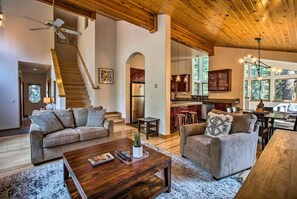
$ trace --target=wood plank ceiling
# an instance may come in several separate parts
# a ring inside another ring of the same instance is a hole
[[[257,42],[253,39],[260,36],[262,38],[261,45],[261,49],[293,52],[297,52],[297,0],[60,0],[103,15],[107,16],[116,20],[124,20],[144,28],[152,32],[157,31],[157,25],[156,14],[166,14],[171,16],[172,38],[191,47],[201,49],[211,54],[213,53],[213,46],[219,46],[245,48],[257,48]]]

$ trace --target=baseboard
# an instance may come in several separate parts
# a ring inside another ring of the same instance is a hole
[[[19,127],[15,128],[11,128],[5,129],[0,129],[0,132],[6,131],[17,130],[22,129]]]
[[[163,135],[164,134],[159,134],[159,137],[166,139],[173,137],[172,136],[171,134]]]

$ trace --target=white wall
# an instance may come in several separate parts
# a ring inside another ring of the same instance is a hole
[[[78,18],[77,27],[78,25],[77,30],[81,32],[82,34],[83,35],[78,37],[77,45],[84,60],[93,81],[95,80],[95,22],[90,20],[89,21],[88,26],[85,30],[84,27],[84,17],[79,16]],[[95,90],[93,89],[91,84],[88,79],[84,69],[79,58],[78,58],[77,62],[79,67],[86,86],[91,102],[92,105],[95,105]],[[94,82],[95,84],[96,86],[96,82]]]
[[[1,106],[0,113],[0,129],[19,128],[19,119],[18,74],[18,61],[30,62],[44,64],[50,64],[51,62],[50,48],[53,48],[54,44],[54,36],[53,32],[49,30],[45,31],[29,31],[30,28],[40,27],[40,24],[37,23],[24,18],[21,16],[28,16],[41,21],[45,21],[52,18],[52,7],[43,3],[33,0],[2,0],[2,10],[6,18],[4,27],[0,28],[0,94],[0,102]]]
[[[95,71],[96,77],[95,82],[99,84],[99,76],[98,74],[99,68],[109,68],[114,70],[114,75],[118,72],[115,70],[116,66],[116,21],[103,16],[96,14],[95,31]],[[100,105],[107,109],[107,111],[116,111],[116,99],[115,101],[116,95],[115,90],[116,86],[114,82],[113,84],[100,84],[100,89],[95,91],[95,105]]]
[[[234,48],[222,47],[214,47],[214,56],[210,56],[209,65],[209,70],[215,70],[231,68],[232,70],[232,86],[231,91],[225,92],[209,92],[209,98],[240,98],[240,103],[239,105],[242,109],[243,105],[244,85],[244,67],[242,63],[239,63],[239,60],[248,54],[253,54],[251,55],[257,56],[257,50],[247,49]],[[293,62],[297,62],[297,53],[284,52],[276,51],[269,51],[261,50],[261,58],[265,59],[274,60]]]
[[[170,17],[165,15],[158,15],[158,31],[152,34],[146,30],[124,21],[118,21],[116,25],[117,29],[116,38],[117,43],[116,48],[116,53],[117,57],[116,62],[116,68],[117,72],[116,77],[116,105],[117,111],[121,111],[123,115],[126,115],[126,109],[127,97],[129,97],[129,93],[127,90],[129,83],[127,73],[127,68],[130,68],[126,64],[129,56],[136,52],[143,54],[145,58],[145,78],[146,84],[145,91],[146,95],[145,104],[145,116],[155,117],[160,119],[160,134],[169,134],[170,130],[169,131],[170,99],[170,76],[171,72],[170,61]],[[156,83],[157,88],[153,87]]]

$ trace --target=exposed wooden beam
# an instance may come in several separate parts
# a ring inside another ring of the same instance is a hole
[[[92,11],[91,10],[87,8],[83,8],[74,4],[68,2],[64,0],[55,0],[55,6],[57,7],[68,11],[82,16],[87,17],[94,20],[96,19],[96,12]],[[53,3],[53,0],[36,0],[50,5],[54,4]]]
[[[171,26],[171,38],[176,41],[184,44],[195,49],[200,50],[206,51],[210,56],[214,54],[214,46],[208,42],[196,35],[188,31],[175,23],[172,23]]]
[[[154,14],[136,4],[126,0],[112,0],[114,1],[108,0],[67,0],[69,3],[74,4],[80,7],[92,10],[99,14],[106,16],[115,20],[124,20],[131,23],[144,28],[148,30],[153,33],[157,31],[157,15]]]

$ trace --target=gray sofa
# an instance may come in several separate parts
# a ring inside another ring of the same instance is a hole
[[[88,127],[86,126],[88,119],[88,108],[73,108],[75,109],[61,110],[54,110],[52,111],[62,124],[63,126],[60,130],[48,133],[41,130],[40,126],[32,122],[29,133],[30,135],[31,159],[32,164],[38,164],[43,162],[49,160],[61,157],[64,152],[86,147],[109,141],[113,137],[114,127],[113,121],[107,120],[109,119],[104,119],[103,124],[98,127]],[[33,111],[32,116],[38,116],[49,111]]]
[[[256,160],[257,147],[259,126],[255,124],[257,119],[256,115],[247,114],[241,115],[233,114],[233,121],[229,135],[218,137],[212,137],[204,134],[207,124],[208,123],[198,123],[186,125],[180,127],[180,151],[183,156],[200,165],[210,172],[214,178],[219,179],[249,168],[252,167]],[[220,114],[228,114],[224,112],[214,110],[213,112]]]

